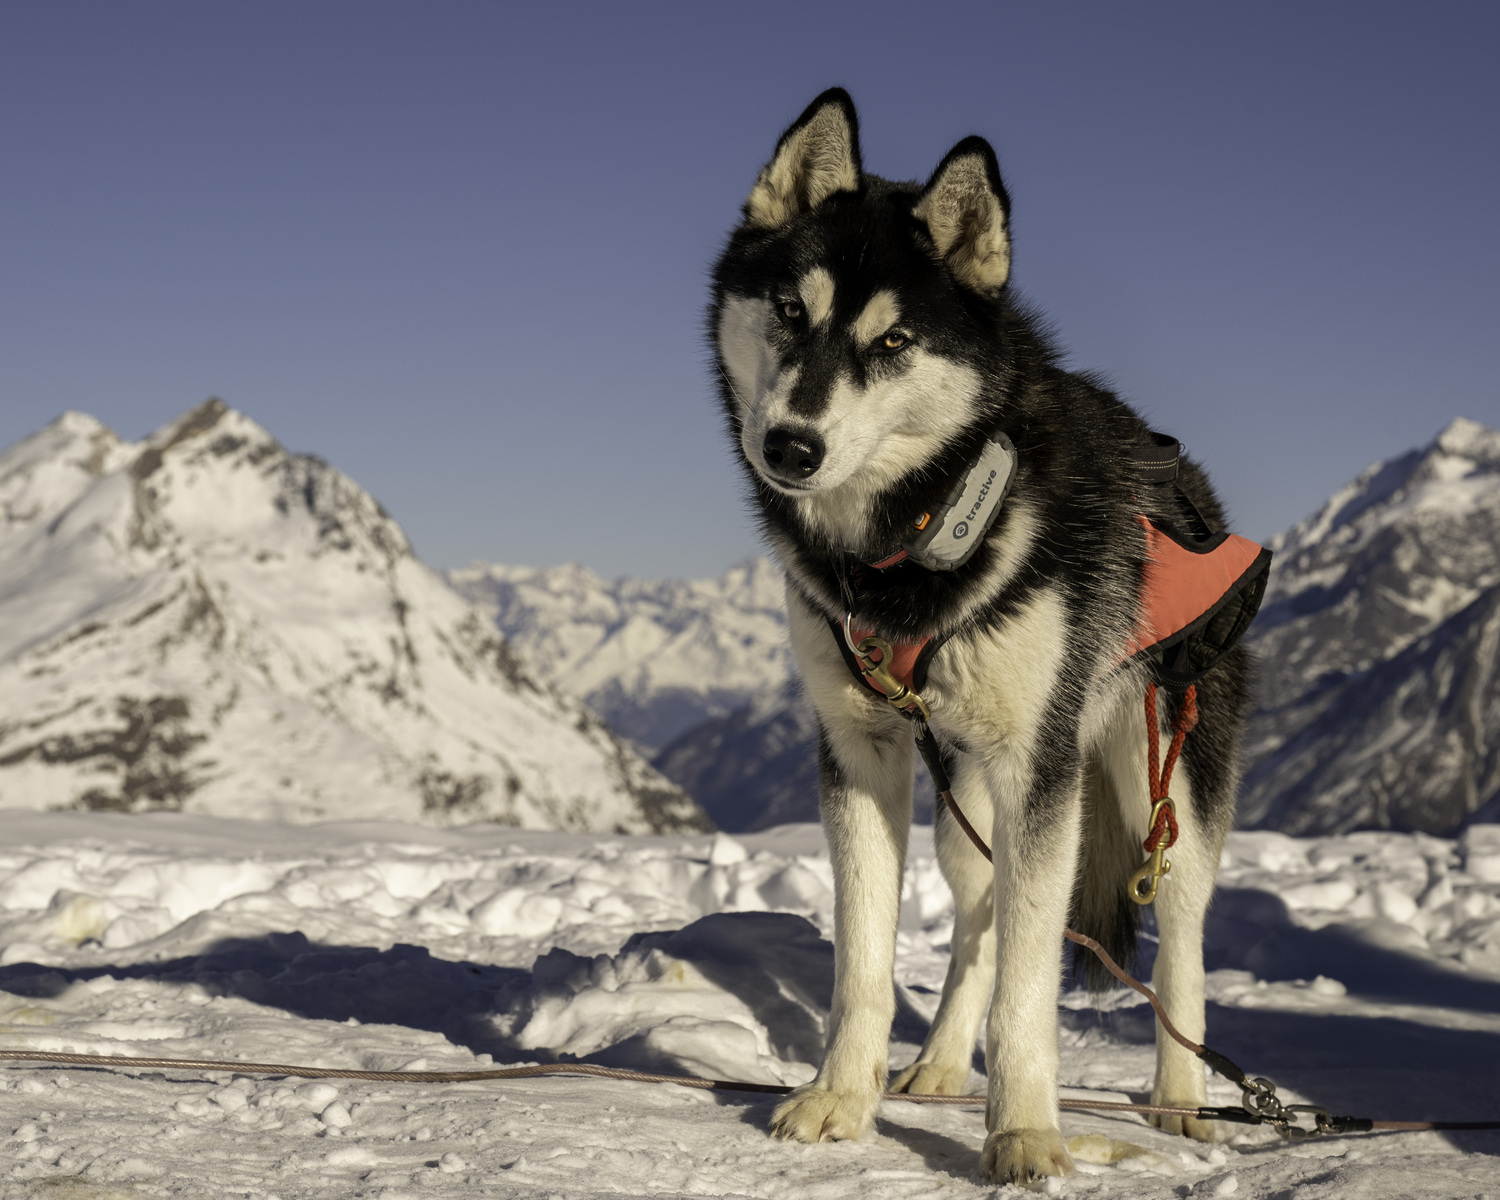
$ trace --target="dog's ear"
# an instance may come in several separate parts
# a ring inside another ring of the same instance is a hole
[[[960,142],[944,157],[913,209],[914,215],[926,224],[941,257],[961,283],[981,293],[992,294],[1005,284],[1010,270],[1009,198],[1001,178],[994,151],[984,139],[973,135]]]
[[[793,218],[815,208],[835,192],[859,190],[861,171],[856,113],[851,98],[842,88],[832,88],[819,95],[779,140],[773,158],[761,172],[743,208],[747,225],[764,228],[777,228]]]

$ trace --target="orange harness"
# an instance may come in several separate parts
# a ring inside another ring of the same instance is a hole
[[[1259,607],[1269,571],[1271,552],[1245,538],[1221,531],[1188,540],[1170,526],[1136,515],[1144,533],[1146,553],[1135,624],[1121,652],[1120,661],[1148,655],[1158,680],[1185,687],[1165,762],[1159,766],[1159,725],[1156,706],[1157,680],[1149,683],[1145,700],[1151,809],[1147,836],[1142,845],[1147,858],[1129,880],[1128,894],[1135,903],[1150,904],[1171,865],[1165,855],[1178,838],[1178,821],[1167,787],[1186,735],[1197,722],[1196,680],[1238,641]],[[852,628],[852,615],[841,625],[829,621],[840,651],[854,675],[916,724],[918,746],[946,799],[946,776],[926,724],[931,714],[921,694],[931,660],[949,634],[926,638],[916,642],[886,642],[870,630]]]
[[[1159,526],[1143,515],[1136,515],[1145,535],[1146,560],[1141,582],[1137,619],[1120,656],[1122,661],[1140,655],[1158,656],[1157,672],[1164,682],[1187,685],[1203,674],[1222,653],[1236,643],[1258,608],[1271,558],[1269,551],[1242,536],[1220,532],[1197,540],[1185,539],[1169,526]],[[884,665],[880,649],[870,656],[911,693],[921,693],[933,656],[950,634],[943,634],[913,642],[891,642],[891,662]],[[849,639],[836,621],[829,622],[847,665],[857,678],[879,694],[889,696],[878,677],[862,669],[850,640],[857,644],[875,634],[871,629],[851,629]]]

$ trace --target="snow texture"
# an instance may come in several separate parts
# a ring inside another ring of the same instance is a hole
[[[831,873],[819,830],[798,825],[745,836],[629,837],[357,822],[292,827],[187,815],[11,812],[0,860],[0,1045],[115,1054],[225,1057],[378,1069],[443,1069],[563,1057],[759,1081],[801,1081],[813,1072],[831,991]],[[441,1085],[252,1078],[227,1072],[120,1072],[10,1065],[0,1068],[0,1196],[157,1197],[599,1197],[994,1197],[976,1173],[983,1112],[886,1102],[864,1142],[803,1146],[768,1139],[769,1097],[575,1078]],[[1294,1097],[1363,1115],[1397,1119],[1494,1117],[1500,1050],[1500,827],[1475,826],[1459,841],[1382,831],[1302,840],[1267,831],[1231,834],[1208,932],[1209,1042]],[[1213,1147],[1162,1134],[1135,1117],[1062,1116],[1078,1173],[1040,1189],[1048,1196],[1469,1199],[1500,1194],[1499,1137],[1491,1134],[1385,1134],[1288,1145],[1264,1131],[1222,1127],[1230,1139]],[[1134,992],[1063,996],[1061,1070],[1067,1094],[1142,1099],[1150,1089],[1152,1021]],[[953,912],[925,830],[915,831],[898,938],[898,1010],[892,1066],[915,1055],[944,973]],[[1211,1102],[1234,1102],[1233,1088],[1211,1079]]]
[[[93,418],[72,412],[0,455],[0,807],[128,811],[171,810],[304,821],[336,816],[393,818],[443,824],[490,820],[523,827],[640,832],[707,828],[703,813],[583,705],[525,670],[489,621],[415,558],[397,524],[357,485],[316,457],[289,454],[260,427],[215,399],[196,408],[139,443],[124,442]]]

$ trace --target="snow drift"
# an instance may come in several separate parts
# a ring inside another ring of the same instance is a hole
[[[816,826],[743,836],[610,837],[476,826],[456,831],[373,821],[293,826],[172,814],[11,812],[0,854],[0,1034],[5,1046],[95,1053],[225,1058],[409,1071],[576,1057],[746,1080],[800,1080],[813,1072],[832,982],[830,862]],[[766,1136],[773,1097],[574,1078],[441,1085],[283,1079],[186,1071],[132,1073],[9,1065],[0,1070],[0,1195],[313,1196],[788,1196],[979,1200],[996,1194],[976,1173],[983,1111],[887,1103],[865,1142],[803,1147]],[[1263,831],[1231,834],[1207,931],[1210,1043],[1251,1070],[1277,1080],[1282,1097],[1390,1119],[1473,1119],[1493,1113],[1500,1040],[1500,828],[1476,826],[1460,841],[1381,831],[1306,840]],[[1205,1146],[1152,1129],[1137,1115],[1064,1112],[1061,1123],[1080,1173],[1050,1191],[1105,1200],[1405,1196],[1426,1200],[1500,1193],[1495,1134],[1350,1136],[1287,1145],[1267,1130],[1224,1126],[1225,1145]],[[1141,1100],[1152,1088],[1154,1019],[1134,991],[1094,997],[1064,993],[1059,1067],[1065,1094]],[[934,860],[930,829],[914,831],[895,951],[899,1013],[890,1054],[897,1069],[915,1056],[948,964],[953,907]],[[1236,1089],[1213,1077],[1211,1103],[1237,1103]]]

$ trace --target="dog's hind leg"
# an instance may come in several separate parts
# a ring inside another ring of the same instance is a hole
[[[870,1126],[886,1082],[890,1031],[895,1009],[893,978],[895,942],[912,797],[912,742],[903,724],[887,716],[890,737],[868,737],[847,729],[825,730],[820,745],[820,795],[822,815],[835,877],[835,982],[824,1061],[814,1082],[795,1090],[774,1112],[770,1129],[778,1136],[809,1142],[857,1138]]]
[[[1221,822],[1205,818],[1198,788],[1194,788],[1186,762],[1180,762],[1170,787],[1179,826],[1179,838],[1167,855],[1172,870],[1161,880],[1152,906],[1160,939],[1151,982],[1175,1026],[1190,1040],[1202,1042],[1206,1028],[1203,924],[1213,890],[1224,833]],[[1107,762],[1127,836],[1137,849],[1146,835],[1151,805],[1147,786],[1145,740],[1139,708],[1131,704],[1130,719],[1117,720]],[[1207,1104],[1205,1066],[1199,1058],[1169,1036],[1158,1020],[1156,1024],[1156,1067],[1151,1103],[1161,1105],[1195,1107]],[[1153,1125],[1200,1140],[1214,1141],[1214,1122],[1173,1116],[1151,1117]],[[1166,718],[1176,703],[1161,694]],[[1161,744],[1166,747],[1171,731],[1163,731]]]
[[[995,935],[992,867],[939,801],[934,834],[939,863],[955,900],[955,918],[949,966],[938,1011],[917,1061],[900,1073],[893,1082],[890,1090],[924,1094],[962,1094],[970,1072],[977,1030],[994,982]],[[968,819],[980,829],[993,826],[992,804],[981,773],[971,760],[963,758],[951,769],[955,799]]]

